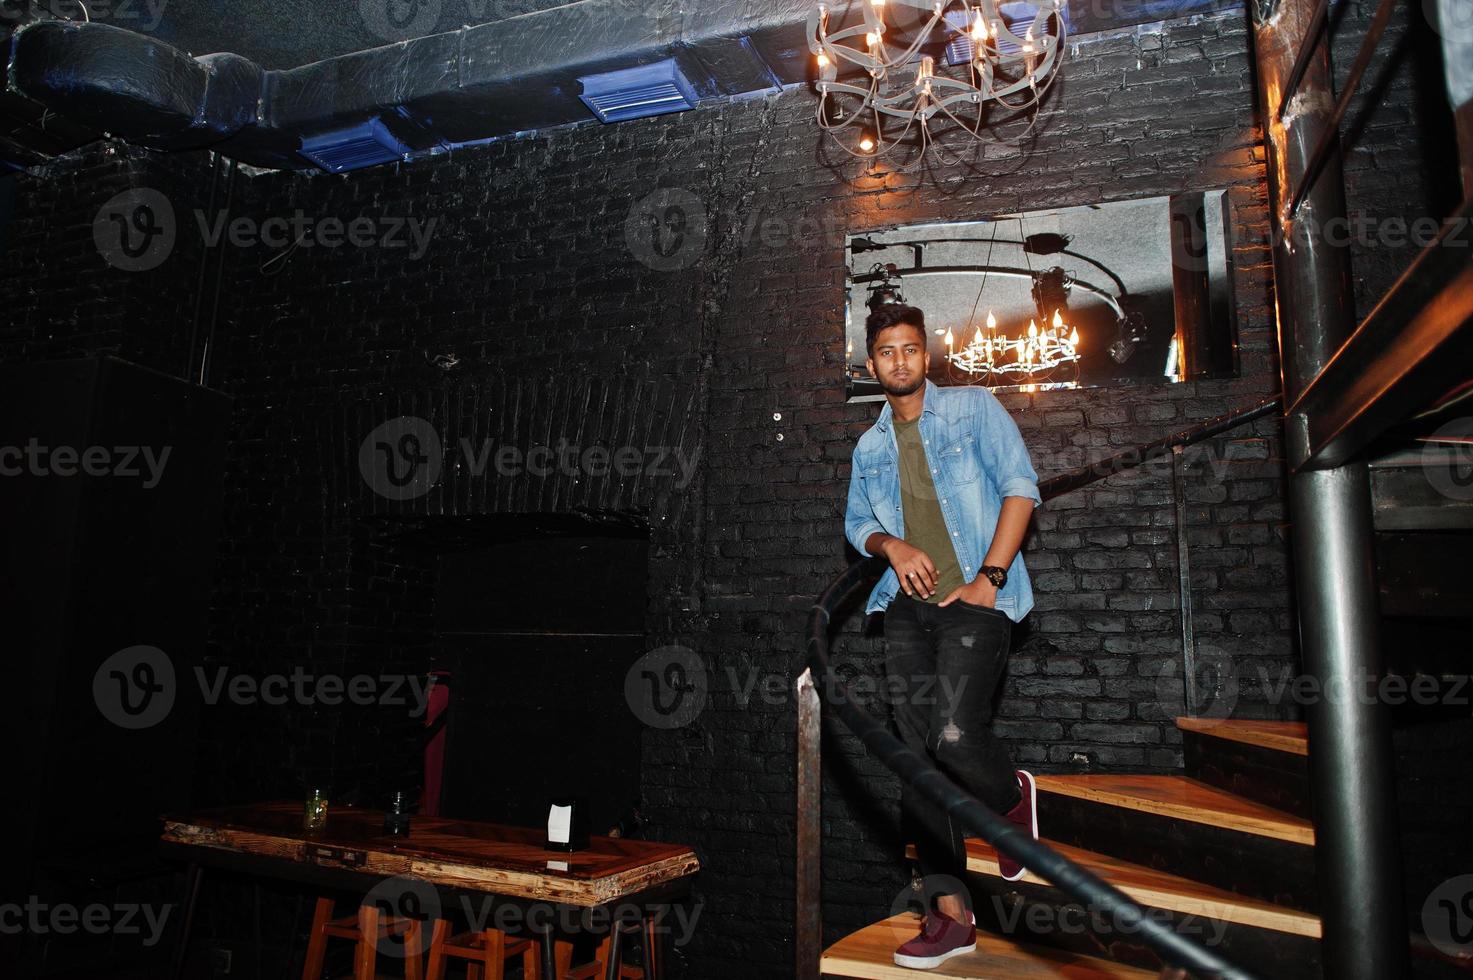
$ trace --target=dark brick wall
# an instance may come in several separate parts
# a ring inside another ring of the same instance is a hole
[[[788,697],[765,697],[759,677],[793,675],[812,598],[848,561],[841,528],[850,449],[878,408],[842,401],[844,232],[1221,187],[1229,189],[1241,377],[1173,386],[1004,395],[1044,477],[1252,402],[1277,389],[1263,164],[1245,17],[1232,12],[1078,39],[1036,139],[1021,149],[990,143],[966,163],[915,176],[886,171],[849,178],[851,163],[816,142],[810,96],[802,91],[611,127],[581,126],[343,177],[266,174],[240,183],[236,215],[437,220],[427,251],[417,259],[405,248],[232,249],[227,258],[212,382],[237,398],[210,652],[242,671],[421,669],[436,656],[428,641],[432,566],[383,531],[394,521],[582,510],[638,516],[651,525],[648,645],[689,645],[708,666],[710,702],[690,727],[645,734],[643,791],[656,836],[693,843],[703,859],[701,929],[679,958],[692,978],[781,974],[791,961],[794,710]],[[1237,677],[1207,709],[1270,717],[1290,713],[1261,687],[1295,665],[1278,424],[1264,419],[1188,454],[1179,474],[1158,460],[1041,507],[1025,548],[1038,596],[1037,612],[1018,634],[998,721],[1016,759],[1041,771],[1169,770],[1179,765],[1180,639],[1177,535],[1186,533],[1196,650]],[[191,212],[209,198],[207,158],[96,149],[22,185],[0,292],[8,302],[0,358],[36,359],[106,350],[174,371],[185,365],[202,250]],[[202,737],[201,802],[283,793],[325,761],[351,790],[368,798],[413,776],[405,718],[286,708],[208,712]],[[694,479],[476,478],[448,461],[442,489],[402,504],[374,495],[356,470],[356,450],[373,427],[402,414],[429,419],[448,446],[464,435],[522,444],[678,445],[701,460]],[[904,884],[894,812],[899,787],[843,730],[825,737],[825,924],[829,941],[880,916]],[[1396,65],[1348,170],[1351,201],[1410,209],[1431,193],[1422,177],[1395,168],[1426,93],[1406,60]],[[89,238],[98,205],[127,186],[160,186],[187,218],[176,254],[156,273],[129,275],[103,266]],[[657,272],[632,253],[625,216],[656,188],[687,190],[708,224],[688,265]],[[881,640],[854,612],[839,625],[835,659],[853,676],[878,672]],[[1358,284],[1373,296],[1406,250],[1356,248]]]
[[[38,361],[109,353],[181,378],[188,374],[189,344],[195,318],[194,301],[204,248],[194,229],[193,211],[206,208],[210,186],[208,158],[202,154],[165,155],[138,150],[120,142],[103,141],[47,165],[36,174],[18,177],[14,215],[4,238],[4,262],[0,264],[0,359]],[[180,235],[169,260],[152,270],[127,274],[109,265],[94,241],[94,222],[103,206],[120,193],[145,188],[159,191],[171,201]]]

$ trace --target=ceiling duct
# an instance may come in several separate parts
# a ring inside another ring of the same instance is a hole
[[[759,4],[722,0],[690,10],[679,0],[653,0],[632,9],[626,0],[584,0],[564,6],[335,58],[285,71],[267,71],[233,54],[193,57],[152,38],[106,25],[42,20],[13,29],[0,111],[30,103],[71,123],[162,150],[210,146],[227,156],[258,167],[347,169],[354,156],[323,155],[322,134],[360,134],[385,150],[359,143],[360,161],[387,161],[387,147],[402,147],[399,158],[590,119],[590,104],[609,96],[596,90],[600,80],[632,68],[661,73],[686,104],[759,92],[807,80],[810,60],[805,33],[812,0],[773,0]],[[603,108],[610,121],[643,114],[625,100]]]
[[[692,86],[680,71],[673,58],[657,63],[579,78],[582,89],[581,99],[603,123],[610,123],[694,108],[696,100]]]

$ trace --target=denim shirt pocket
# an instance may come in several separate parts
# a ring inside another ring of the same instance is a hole
[[[975,482],[980,477],[979,454],[976,450],[975,436],[968,434],[943,446],[939,453],[939,460],[949,482],[957,486],[967,485]]]
[[[896,476],[895,462],[885,455],[877,454],[858,460],[856,464],[863,483],[864,490],[876,517],[883,524],[889,524],[893,519],[892,513],[895,508],[897,493],[894,487]]]

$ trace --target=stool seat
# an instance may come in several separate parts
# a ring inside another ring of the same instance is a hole
[[[323,895],[317,899],[302,976],[304,980],[321,980],[325,959],[327,940],[332,937],[355,941],[353,980],[376,980],[377,945],[381,940],[392,937],[401,938],[406,948],[404,963],[404,980],[421,980],[423,964],[419,950],[422,924],[414,919],[384,915],[376,905],[361,904],[354,915],[333,918],[335,899]]]
[[[520,956],[522,960],[522,973],[525,980],[540,980],[540,946],[536,943],[523,937],[511,937],[499,930],[492,928],[449,935],[450,923],[442,917],[433,923],[425,980],[443,980],[448,958],[466,959],[468,980],[503,980],[506,960]]]

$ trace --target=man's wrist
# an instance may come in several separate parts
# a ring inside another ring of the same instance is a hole
[[[883,532],[875,532],[867,543],[868,550],[874,555],[888,559],[887,550],[892,541],[898,540],[893,536]]]

